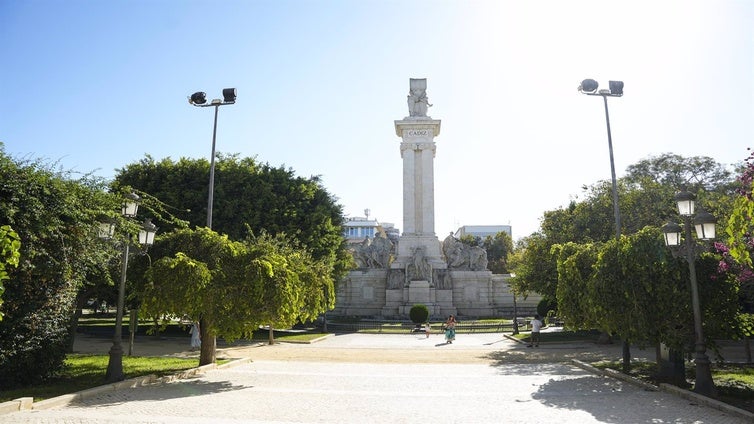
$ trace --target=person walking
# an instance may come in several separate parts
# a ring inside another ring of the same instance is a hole
[[[527,347],[539,347],[540,337],[540,331],[543,325],[539,315],[535,315],[534,319],[531,322],[531,328],[530,343]]]
[[[198,322],[193,322],[192,326],[190,330],[191,338],[190,343],[192,352],[198,349],[201,347],[201,340],[199,324]]]
[[[424,328],[426,334],[426,338],[429,338],[431,330],[431,327],[429,322],[426,322]]]
[[[447,320],[445,324],[445,338],[446,342],[450,344],[454,341],[455,337],[455,333],[456,321],[455,316],[451,314]]]

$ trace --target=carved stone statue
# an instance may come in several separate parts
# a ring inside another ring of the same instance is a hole
[[[405,274],[403,270],[399,269],[390,269],[388,274],[387,287],[389,289],[400,289],[404,287],[405,283]]]
[[[452,285],[450,273],[444,269],[437,269],[433,271],[433,279],[435,288],[440,289],[451,289]]]
[[[407,99],[409,114],[410,117],[427,117],[427,109],[433,105],[428,103],[428,99],[426,93],[426,79],[410,79],[410,90]]]
[[[487,270],[488,261],[487,257],[487,253],[484,248],[477,246],[468,246],[455,239],[451,233],[443,242],[442,249],[449,269],[467,270],[476,271],[482,271]]]
[[[350,248],[354,259],[358,268],[367,268],[372,267],[373,263],[369,253],[371,242],[369,238],[365,238],[361,243]]]
[[[359,268],[385,268],[389,266],[390,259],[393,248],[393,243],[382,235],[378,235],[372,240],[367,237],[360,243],[351,248],[354,259]]]
[[[385,268],[389,266],[390,258],[393,247],[393,243],[382,234],[375,236],[370,247],[370,255],[375,268]]]
[[[454,237],[451,231],[448,236],[444,240],[442,244],[442,249],[444,256],[445,254],[446,261],[449,265],[454,262],[457,261],[457,257],[461,250],[462,244],[459,240]]]
[[[407,265],[407,273],[409,281],[424,280],[431,282],[432,272],[432,268],[427,259],[426,254],[426,247],[422,246],[418,246],[413,249],[413,253],[412,262]]]

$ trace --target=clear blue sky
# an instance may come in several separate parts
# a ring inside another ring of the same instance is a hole
[[[754,138],[754,2],[745,0],[673,1],[406,1],[400,0],[292,1],[3,0],[0,4],[0,85],[0,140],[9,154],[19,158],[42,158],[79,172],[112,177],[116,169],[145,157],[210,157],[213,109],[190,107],[186,96],[197,90],[219,98],[224,87],[238,88],[238,104],[220,108],[216,150],[289,167],[302,176],[318,175],[350,216],[361,216],[367,207],[376,219],[402,225],[402,166],[393,121],[407,116],[406,100],[410,78],[428,78],[429,115],[442,121],[435,162],[436,233],[441,238],[461,225],[511,224],[515,239],[537,231],[542,212],[560,207],[582,194],[580,186],[611,178],[602,99],[581,95],[576,89],[582,79],[594,78],[606,86],[609,79],[625,81],[625,97],[609,99],[616,169],[620,177],[628,165],[652,155],[670,152],[686,156],[705,155],[727,165],[742,161]]]

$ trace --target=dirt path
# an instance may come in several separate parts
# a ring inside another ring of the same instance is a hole
[[[309,361],[316,362],[413,363],[527,363],[564,362],[573,359],[592,361],[618,358],[619,346],[584,343],[544,345],[536,349],[528,348],[523,344],[504,338],[500,335],[485,336],[494,341],[478,345],[447,345],[439,338],[428,341],[421,345],[414,339],[404,339],[409,342],[403,346],[395,346],[405,340],[384,336],[367,336],[355,343],[350,339],[351,344],[329,339],[309,344],[285,343],[270,344],[259,342],[245,342],[231,346],[219,345],[217,351],[217,358],[251,358],[255,360]],[[198,357],[200,353],[190,350],[188,338],[154,338],[147,336],[135,340],[133,355],[138,356],[155,356]],[[75,341],[74,348],[75,353],[90,353],[107,354],[112,344],[111,340],[80,335]],[[124,342],[124,349],[127,355],[128,345]],[[649,353],[641,350],[642,355]]]

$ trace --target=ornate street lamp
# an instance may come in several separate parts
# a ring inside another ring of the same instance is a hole
[[[109,360],[105,378],[106,382],[110,383],[120,381],[124,379],[122,360],[123,353],[122,342],[122,324],[124,309],[125,290],[129,251],[131,241],[130,236],[123,242],[122,251],[122,260],[121,277],[118,289],[118,295],[115,328],[113,339],[113,345],[109,352]],[[145,249],[152,245],[157,229],[147,218],[142,226],[138,236],[139,244]],[[126,197],[123,203],[121,212],[124,217],[129,218],[135,217],[137,213],[140,199],[138,195],[132,193]],[[114,222],[110,220],[100,223],[99,234],[101,238],[111,239],[114,233]]]
[[[214,99],[207,105],[206,92],[196,92],[189,96],[189,103],[198,107],[215,107],[211,154],[208,202],[207,219],[207,227],[211,229],[212,225],[213,200],[214,190],[215,157],[216,137],[218,110],[220,106],[234,104],[237,96],[237,90],[234,88],[226,88],[222,90],[223,100],[218,99]]]
[[[662,227],[666,245],[670,247],[674,256],[683,255],[687,262],[689,267],[695,334],[695,361],[696,377],[694,391],[700,394],[710,397],[716,397],[717,393],[712,377],[709,358],[706,354],[706,349],[703,332],[701,310],[699,302],[698,286],[695,265],[696,258],[702,247],[692,239],[692,216],[698,239],[707,240],[715,238],[715,218],[707,212],[700,210],[695,214],[695,196],[685,190],[675,196],[679,211],[684,220],[684,228],[672,222]],[[682,229],[684,234],[682,245]]]

